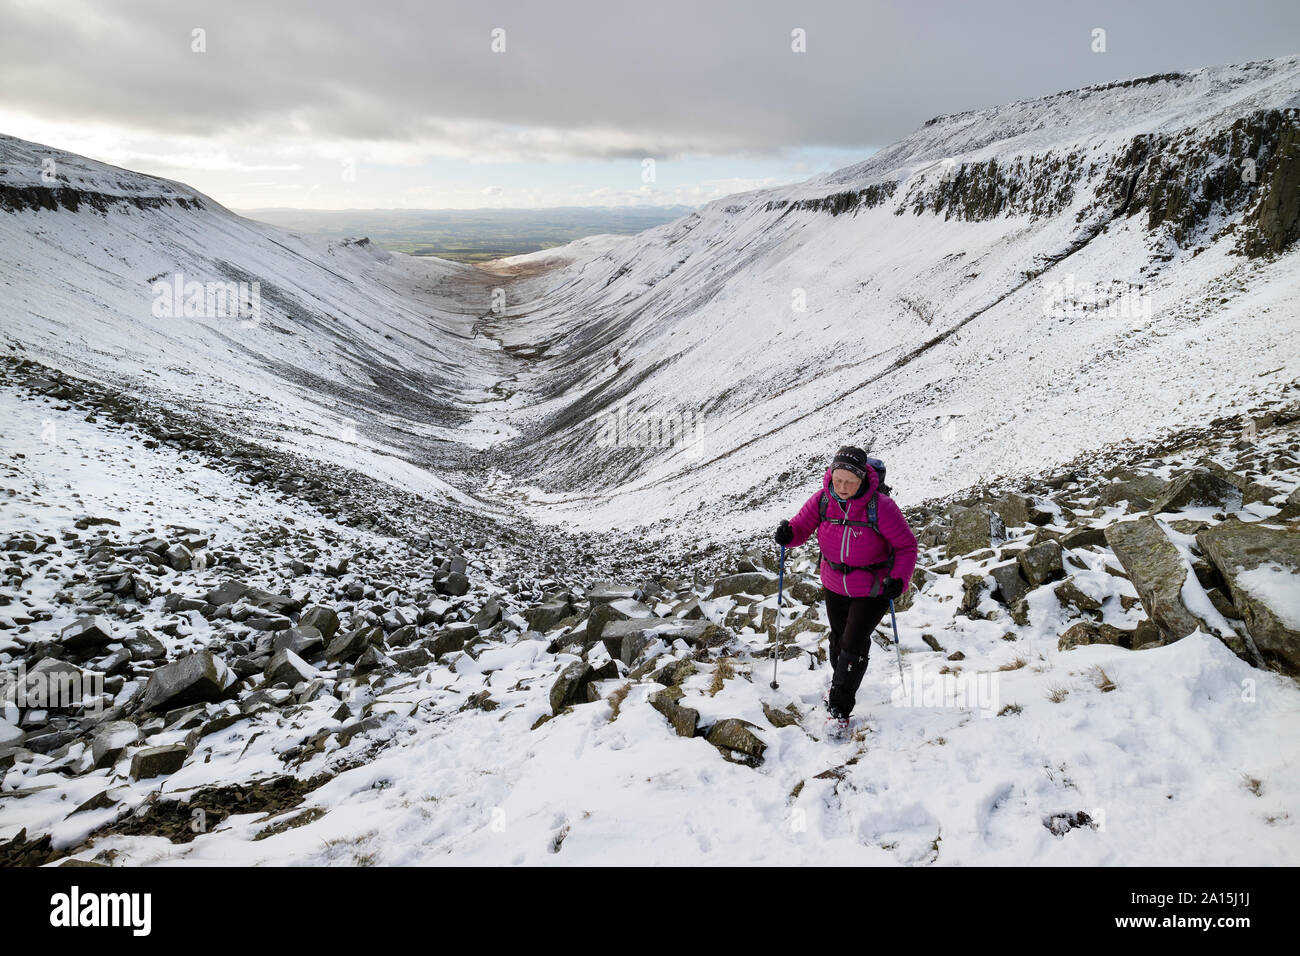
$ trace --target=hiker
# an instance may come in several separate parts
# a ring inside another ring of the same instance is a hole
[[[888,495],[888,486],[882,486],[883,463],[870,457],[860,447],[842,446],[823,475],[823,488],[809,498],[792,520],[783,520],[775,533],[776,542],[785,547],[798,547],[816,531],[821,554],[820,571],[831,634],[828,660],[833,674],[828,696],[824,699],[832,732],[841,735],[848,730],[848,721],[867,663],[871,634],[895,600],[909,588],[918,553],[917,540],[897,504]]]

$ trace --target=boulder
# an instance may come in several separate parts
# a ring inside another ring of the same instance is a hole
[[[1138,650],[1143,648],[1160,646],[1162,642],[1161,633],[1154,623],[1148,619],[1140,620],[1134,629],[1131,641],[1131,649]]]
[[[152,673],[143,693],[138,710],[151,711],[174,708],[187,704],[220,700],[237,678],[224,663],[207,651],[201,651],[162,666]]]
[[[240,602],[271,612],[275,615],[284,615],[299,611],[302,606],[302,601],[283,594],[276,594],[244,584],[234,579],[227,579],[219,587],[208,592],[203,598],[206,602],[215,606]]]
[[[963,595],[957,613],[975,619],[981,619],[985,616],[977,610],[986,585],[987,576],[979,573],[963,574]]]
[[[146,748],[136,752],[131,759],[130,780],[148,779],[157,776],[172,774],[181,768],[188,754],[187,748],[182,744],[176,744]]]
[[[791,597],[804,604],[818,604],[824,599],[824,588],[819,581],[814,582],[796,578],[792,581],[791,576],[787,575],[786,586]]]
[[[423,646],[436,658],[440,658],[444,654],[465,649],[465,630],[448,627],[444,629],[433,637],[423,642]]]
[[[697,597],[691,597],[675,604],[669,615],[674,618],[690,620],[704,619],[704,613]]]
[[[631,619],[631,615],[613,603],[605,602],[592,607],[586,623],[586,638],[588,642],[593,643],[602,637],[605,627],[610,623],[617,621],[625,621]]]
[[[710,599],[742,593],[761,595],[768,595],[777,593],[778,576],[763,572],[746,572],[723,577],[716,580],[709,595]]]
[[[1191,571],[1182,555],[1153,518],[1144,517],[1134,520],[1115,523],[1106,528],[1106,539],[1137,591],[1149,618],[1159,630],[1162,644],[1173,643],[1200,627],[1208,633],[1216,632],[1189,610],[1183,602],[1182,590]]]
[[[73,623],[63,628],[59,633],[58,642],[71,650],[96,649],[114,641],[112,627],[106,618],[100,615],[80,617]]]
[[[410,671],[431,663],[434,659],[433,655],[423,645],[401,649],[390,654],[391,659],[403,670]]]
[[[697,667],[690,658],[680,660],[674,660],[665,665],[653,674],[651,679],[656,682],[668,686],[678,685],[684,680],[697,672]]]
[[[1063,576],[1062,549],[1060,544],[1053,540],[1046,540],[1019,553],[1016,558],[1024,575],[1031,586],[1036,587],[1050,580]]]
[[[267,686],[283,682],[291,688],[299,682],[316,676],[318,672],[291,649],[286,647],[276,652],[268,662],[264,670]]]
[[[162,642],[160,641],[145,628],[140,627],[135,630],[132,636],[125,639],[124,646],[130,653],[133,661],[160,661],[166,659],[166,649]]]
[[[1100,547],[1106,544],[1104,527],[1086,527],[1074,529],[1068,532],[1059,540],[1059,544],[1066,550]]]
[[[1131,472],[1120,472],[1114,480],[1099,489],[1097,499],[1098,505],[1111,506],[1126,501],[1144,508],[1164,493],[1168,483],[1158,476],[1149,474],[1138,475]]]
[[[355,660],[373,643],[382,639],[382,629],[377,626],[362,626],[338,635],[328,645],[325,650],[326,659],[333,662]]]
[[[1260,484],[1234,472],[1228,470],[1212,460],[1205,459],[1197,463],[1216,476],[1232,485],[1242,492],[1243,504],[1248,504],[1268,501],[1276,494],[1275,490],[1265,485]]]
[[[177,543],[169,548],[166,553],[165,558],[170,567],[177,571],[190,570],[194,557],[193,552],[185,544]]]
[[[1154,503],[1151,510],[1155,513],[1171,512],[1193,507],[1211,507],[1224,512],[1234,512],[1241,509],[1243,501],[1242,490],[1224,479],[1206,469],[1196,469],[1173,480],[1164,493]]]
[[[299,617],[298,626],[315,628],[320,634],[324,642],[328,643],[333,639],[339,628],[340,622],[336,612],[331,608],[321,605],[316,605],[304,611]]]
[[[565,618],[573,613],[573,606],[566,601],[552,601],[527,608],[522,612],[527,623],[528,629],[545,633],[554,628]]]
[[[550,690],[549,701],[553,714],[558,714],[565,706],[586,701],[585,688],[591,677],[593,669],[586,661],[579,660],[571,663],[562,670]]]
[[[631,585],[620,585],[612,582],[604,581],[595,583],[587,591],[585,596],[594,609],[597,605],[607,604],[613,601],[628,599],[633,600],[641,600],[641,590]]]
[[[27,669],[21,688],[26,707],[37,709],[72,709],[82,705],[91,694],[84,693],[95,686],[88,679],[93,674],[69,662],[52,657],[44,657],[34,666]]]
[[[1013,561],[991,568],[989,572],[996,583],[996,587],[992,596],[1002,604],[1009,607],[1013,605],[1030,590],[1030,585],[1022,573],[1018,561]]]
[[[799,725],[800,717],[793,703],[789,704],[787,709],[779,709],[764,701],[762,705],[765,715],[772,726],[778,729]]]
[[[946,550],[950,558],[992,547],[1005,539],[1005,526],[1001,517],[986,504],[977,505],[959,510],[954,513],[947,537]]]
[[[383,668],[389,668],[395,670],[399,669],[399,665],[380,650],[376,644],[369,644],[358,657],[353,666],[353,673],[362,674]]]
[[[696,709],[682,706],[678,702],[682,695],[680,688],[675,686],[651,695],[649,699],[651,706],[666,718],[680,737],[695,737],[699,720],[699,713]]]
[[[1000,517],[1005,527],[1017,527],[1026,525],[1030,523],[1031,509],[1031,500],[1026,496],[1012,493],[1000,498],[989,499],[986,503],[990,509]]]
[[[1055,595],[1062,606],[1067,608],[1073,607],[1080,611],[1091,612],[1099,612],[1102,606],[1101,601],[1081,590],[1072,576],[1059,583],[1054,590]]]
[[[1265,660],[1279,665],[1290,673],[1300,673],[1300,529],[1271,527],[1261,522],[1226,521],[1197,535],[1198,546],[1213,562],[1229,588],[1233,604],[1237,608],[1256,647]]]
[[[272,653],[287,649],[293,651],[298,657],[307,658],[322,650],[325,645],[324,635],[316,627],[301,624],[287,630],[277,632],[272,639]]]
[[[1060,635],[1058,642],[1058,650],[1063,651],[1072,649],[1078,646],[1098,643],[1099,633],[1098,626],[1089,621],[1080,621],[1070,627]]]
[[[468,592],[470,585],[468,578],[463,572],[451,571],[445,578],[437,582],[436,586],[441,593],[451,596],[462,596]]]
[[[468,623],[472,625],[480,632],[488,630],[494,626],[502,619],[503,611],[499,602],[494,598],[489,598],[470,619]]]
[[[751,729],[756,726],[745,720],[737,718],[725,718],[712,725],[706,736],[707,741],[716,747],[727,759],[753,766],[761,764],[766,745]]]
[[[106,722],[96,728],[91,744],[94,769],[101,769],[113,765],[127,747],[137,742],[141,736],[140,728],[133,722],[122,720]]]
[[[1300,487],[1296,487],[1287,497],[1278,514],[1274,517],[1273,521],[1288,521],[1296,517],[1300,517]]]

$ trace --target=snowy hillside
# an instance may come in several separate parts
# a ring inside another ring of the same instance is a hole
[[[487,420],[513,425],[526,437],[509,454],[528,456],[530,500],[550,508],[551,519],[593,528],[633,519],[729,540],[735,532],[764,529],[803,498],[816,463],[841,443],[872,444],[889,462],[901,500],[915,502],[1006,475],[1029,474],[1114,445],[1127,449],[1165,432],[1276,401],[1300,371],[1296,188],[1300,177],[1300,57],[1073,91],[990,110],[939,118],[863,163],[801,184],[729,197],[566,269],[523,281],[491,333],[532,360],[510,401],[482,407]],[[601,435],[622,415],[626,440],[613,447]]]
[[[437,259],[391,255],[364,241],[300,237],[234,215],[191,189],[8,137],[0,137],[0,278],[4,291],[0,342],[7,348],[171,405],[194,409],[234,433],[386,477],[434,496],[465,500],[440,478],[435,463],[494,436],[474,436],[464,409],[502,376],[500,352],[475,346],[474,320],[491,307],[488,277],[471,268]],[[245,309],[201,298],[198,314],[186,313],[189,283],[246,283]]]

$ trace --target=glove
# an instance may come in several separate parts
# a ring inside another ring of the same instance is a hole
[[[895,600],[903,593],[904,587],[902,580],[886,577],[882,583],[882,596],[888,600]]]
[[[783,547],[789,545],[793,538],[793,531],[788,520],[783,520],[776,531],[774,537],[777,544]]]

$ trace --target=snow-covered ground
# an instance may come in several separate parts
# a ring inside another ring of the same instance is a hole
[[[602,698],[530,728],[552,709],[547,696],[558,672],[576,656],[550,653],[540,634],[512,629],[503,641],[367,686],[348,686],[287,711],[268,710],[203,737],[181,771],[133,783],[109,768],[72,777],[43,769],[44,757],[4,775],[0,838],[49,832],[55,850],[69,850],[124,810],[213,787],[283,775],[336,774],[282,813],[236,813],[186,843],[145,835],[102,834],[77,856],[123,865],[748,863],[1126,865],[1289,864],[1300,849],[1292,805],[1300,779],[1291,729],[1300,717],[1300,691],[1293,680],[1248,666],[1215,638],[1197,633],[1169,646],[1135,652],[1109,645],[1057,650],[1068,617],[1047,588],[1035,593],[1031,626],[954,616],[964,574],[989,564],[969,559],[924,591],[899,619],[904,684],[892,648],[876,647],[858,698],[853,739],[839,745],[821,741],[819,703],[828,671],[803,657],[781,663],[777,691],[761,634],[741,631],[750,653],[730,657],[736,673],[713,694],[714,665],[703,661],[681,686],[704,724],[725,716],[749,719],[768,748],[758,769],[727,762],[704,738],[682,739],[646,699],[659,684],[622,678],[601,683]],[[252,548],[248,534],[278,527],[294,531],[284,547],[260,551],[269,568],[312,546],[330,559],[368,548],[393,551],[387,539],[335,524],[293,498],[258,490],[184,452],[144,446],[137,434],[90,425],[74,412],[5,390],[7,495],[0,510],[0,538],[26,531],[61,536],[82,515],[115,517],[129,540],[178,524],[209,539],[209,549]],[[1131,584],[1107,572],[1107,553],[1078,550],[1077,587],[1103,600],[1103,623],[1130,628],[1142,615]],[[381,718],[382,726],[294,762],[282,757],[319,733],[337,731],[340,699]],[[69,612],[53,603],[57,582],[54,563],[25,589],[25,604],[53,609],[56,629]],[[200,615],[191,613],[174,649],[204,647],[211,630]],[[778,729],[769,723],[763,705],[778,711],[794,704],[804,722]],[[102,809],[69,812],[107,788],[114,802]],[[324,579],[313,574],[297,580],[293,593],[319,594]],[[732,598],[702,601],[707,616],[720,621]],[[202,591],[192,572],[176,573],[170,587]],[[140,623],[153,628],[164,619],[159,596]],[[461,708],[485,690],[496,709]],[[184,740],[185,730],[151,736],[150,745]],[[1252,506],[1242,520],[1259,520],[1277,508]],[[615,719],[609,694],[627,685]],[[259,832],[287,821],[297,824],[256,840]],[[475,597],[505,592],[476,582]],[[1287,476],[1274,486],[1287,491],[1299,476]],[[608,659],[598,643],[589,662]]]

